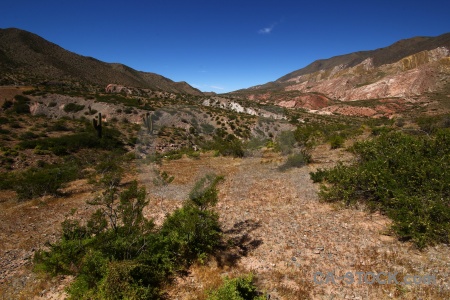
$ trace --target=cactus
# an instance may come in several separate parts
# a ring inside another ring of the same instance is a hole
[[[144,124],[147,129],[147,130],[151,135],[153,132],[153,124],[152,117],[150,113],[146,113],[146,114],[142,119]]]
[[[102,138],[102,117],[100,112],[98,115],[98,122],[96,118],[93,119],[93,125],[96,131],[99,138]]]

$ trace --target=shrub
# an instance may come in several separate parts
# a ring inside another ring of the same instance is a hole
[[[210,176],[196,185],[189,200],[180,208],[167,217],[160,230],[155,229],[154,223],[143,216],[143,209],[148,204],[145,189],[139,188],[135,181],[125,190],[119,193],[117,185],[111,185],[99,196],[88,203],[101,207],[89,219],[85,226],[77,220],[67,219],[62,224],[62,238],[58,243],[49,245],[49,251],[41,250],[35,254],[35,270],[48,272],[53,275],[60,274],[75,274],[75,280],[67,290],[72,299],[161,299],[161,286],[179,271],[189,266],[193,261],[204,259],[206,254],[211,253],[220,240],[220,230],[217,214],[210,209],[217,201],[216,185],[221,177]]]
[[[244,150],[243,143],[235,136],[231,134],[226,135],[220,130],[213,138],[213,140],[202,144],[202,148],[208,150],[217,150],[220,155],[226,156],[243,157],[245,153]]]
[[[15,113],[20,114],[30,114],[30,109],[29,104],[30,100],[28,97],[20,95],[16,95],[15,97],[15,101],[12,106],[12,109]]]
[[[56,155],[66,155],[84,148],[103,149],[107,150],[122,149],[123,143],[117,139],[117,132],[111,129],[106,130],[102,139],[97,138],[96,134],[92,130],[89,132],[83,132],[57,137],[21,141],[19,144],[22,148],[31,149],[38,147],[43,150],[50,150]]]
[[[69,103],[64,106],[64,111],[67,113],[71,113],[69,112],[75,113],[84,109],[85,107],[85,105],[81,105],[74,103]]]
[[[333,135],[329,140],[331,148],[331,149],[335,149],[343,147],[345,140],[342,136],[337,135]]]
[[[233,279],[226,278],[224,284],[217,289],[209,292],[208,300],[264,300],[268,298],[258,291],[253,282],[253,276],[254,275],[250,274],[247,276],[238,277]]]
[[[275,150],[280,151],[282,155],[286,155],[291,154],[294,147],[295,147],[296,141],[294,134],[290,131],[284,131],[276,138]]]
[[[19,139],[24,140],[28,140],[35,139],[39,137],[40,136],[34,133],[35,132],[28,131],[26,132],[25,132],[21,134],[20,133]]]
[[[305,151],[302,151],[302,152],[290,155],[287,159],[285,163],[278,167],[279,172],[280,171],[285,171],[291,168],[298,168],[302,167],[306,165],[311,161],[311,157],[310,154]]]
[[[76,179],[79,178],[79,169],[74,163],[64,163],[66,164],[54,165],[48,165],[41,168],[32,168],[22,172],[13,177],[13,183],[12,188],[16,192],[19,199],[20,200],[30,199],[46,195],[56,195],[63,184]]]
[[[213,125],[206,123],[201,123],[200,126],[202,130],[203,133],[206,134],[212,134],[214,132],[215,128]]]
[[[165,171],[162,172],[156,169],[154,170],[155,176],[155,177],[153,180],[153,184],[156,186],[165,186],[169,184],[174,180],[174,176],[169,176],[167,172]]]
[[[2,108],[2,109],[6,110],[12,107],[14,103],[11,101],[9,100],[7,100],[3,103]]]
[[[359,201],[367,203],[369,208],[382,211],[393,219],[393,228],[401,239],[413,241],[419,248],[439,242],[449,243],[450,221],[450,206],[448,201],[450,194],[450,129],[438,130],[434,137],[422,136],[411,136],[403,133],[393,132],[381,135],[373,140],[356,143],[352,149],[359,159],[357,163],[347,166],[341,164],[327,171],[320,170],[311,176],[314,181],[324,180],[329,183],[330,187],[322,186],[320,194],[326,201],[342,201],[347,205],[352,205]]]

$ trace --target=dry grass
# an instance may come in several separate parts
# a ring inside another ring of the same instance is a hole
[[[317,168],[331,165],[338,159],[351,160],[351,156],[341,149],[334,150],[325,158],[325,151],[329,151],[328,147],[318,147],[313,154],[314,164],[285,172],[278,172],[277,168],[284,160],[276,154],[266,152],[256,156],[242,159],[215,157],[204,153],[199,160],[184,157],[180,160],[165,161],[161,167],[142,164],[138,165],[139,175],[129,175],[126,182],[137,176],[147,188],[151,201],[145,212],[146,216],[154,218],[160,224],[168,212],[180,206],[197,179],[210,172],[226,176],[224,181],[219,187],[219,201],[217,208],[223,228],[225,243],[217,255],[204,265],[197,264],[190,268],[186,276],[178,278],[167,290],[168,299],[206,299],[206,291],[220,286],[225,276],[234,277],[251,272],[255,274],[258,288],[270,294],[272,299],[342,299],[346,298],[363,299],[446,299],[450,298],[448,277],[450,266],[450,248],[444,245],[428,248],[420,253],[408,243],[402,243],[387,235],[390,220],[379,214],[369,214],[362,210],[351,210],[320,202],[317,196],[317,187],[309,178],[309,172]],[[31,274],[29,258],[32,254],[32,249],[41,247],[46,240],[54,241],[58,238],[59,223],[72,208],[77,208],[79,217],[87,216],[89,209],[84,201],[91,196],[89,186],[80,181],[71,185],[72,196],[62,199],[47,198],[19,204],[11,201],[2,202],[0,236],[2,271],[1,275],[0,292],[4,299],[15,299],[21,292],[42,299],[52,299],[70,279],[66,278],[44,281]],[[398,280],[407,275],[436,275],[437,285],[416,285],[343,284],[316,284],[313,280],[314,274],[319,271],[324,273],[333,272],[337,275],[360,271],[383,272],[399,272]],[[152,185],[151,170],[154,166],[174,176],[175,180],[165,188]]]

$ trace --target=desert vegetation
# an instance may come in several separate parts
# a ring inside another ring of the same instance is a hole
[[[181,95],[156,96],[117,94],[105,94],[99,88],[71,89],[67,86],[36,87],[3,103],[0,121],[0,177],[1,205],[5,207],[3,216],[12,224],[24,224],[11,216],[23,211],[33,215],[31,207],[39,211],[54,208],[52,235],[34,242],[32,259],[20,266],[33,278],[19,288],[0,288],[5,296],[21,290],[25,298],[48,294],[54,284],[67,279],[59,295],[71,299],[159,299],[180,297],[185,293],[190,296],[182,299],[265,299],[270,296],[282,299],[304,299],[328,294],[324,289],[311,283],[312,261],[319,266],[334,255],[340,257],[340,262],[329,261],[338,271],[353,268],[338,241],[339,233],[330,233],[321,228],[341,226],[361,226],[365,228],[351,231],[351,237],[360,241],[368,236],[377,243],[388,236],[390,247],[428,254],[449,242],[448,163],[449,115],[425,116],[404,116],[400,119],[347,117],[338,115],[315,115],[300,109],[284,109],[258,104],[259,109],[284,116],[279,119],[248,114],[214,106],[197,105],[202,99]],[[429,268],[400,256],[395,257],[365,245],[353,258],[360,268],[380,268],[380,258],[389,260],[395,268],[403,268],[414,273],[420,267]],[[427,287],[404,288],[388,286],[388,291],[397,297],[408,297],[416,293],[446,298],[449,287],[439,280],[442,289],[434,291]],[[383,226],[351,221],[348,214],[380,219]],[[250,108],[251,103],[237,97],[223,98]],[[363,293],[367,287],[346,287],[345,292]],[[34,116],[33,110],[38,104],[49,110]],[[10,283],[21,275],[4,275],[3,282]],[[5,245],[2,254],[7,258],[13,250]],[[15,260],[8,257],[4,262],[9,269]],[[382,288],[374,287],[375,294],[384,295]],[[321,221],[308,217],[313,210]],[[10,230],[14,225],[3,225]]]
[[[317,182],[326,181],[329,185],[322,185],[321,196],[328,201],[342,201],[350,207],[358,202],[363,202],[372,210],[380,210],[394,220],[393,229],[402,240],[411,240],[420,248],[438,243],[449,243],[450,217],[448,189],[450,183],[448,159],[450,152],[449,143],[450,133],[449,128],[444,129],[435,129],[432,134],[424,134],[415,130],[403,132],[394,131],[377,134],[377,137],[369,141],[359,142],[353,145],[351,149],[357,157],[357,161],[351,165],[345,165],[341,164],[329,170],[319,170],[311,175],[313,180]]]

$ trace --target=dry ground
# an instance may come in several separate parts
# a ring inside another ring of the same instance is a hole
[[[252,272],[256,275],[258,288],[270,294],[270,299],[438,299],[450,298],[450,285],[448,277],[450,268],[450,248],[444,244],[419,252],[412,245],[396,241],[388,232],[389,220],[383,215],[366,213],[361,209],[348,209],[320,202],[317,195],[318,187],[309,178],[309,172],[319,167],[327,167],[339,160],[350,161],[352,157],[340,148],[329,152],[328,146],[324,145],[317,148],[313,154],[314,163],[306,167],[280,172],[276,169],[283,159],[271,152],[265,152],[242,159],[218,157],[203,155],[197,160],[185,157],[179,160],[165,162],[161,168],[176,179],[166,187],[153,187],[152,182],[152,167],[145,164],[138,165],[140,181],[146,185],[151,201],[144,214],[160,223],[166,214],[181,204],[197,179],[210,172],[225,176],[225,181],[219,185],[220,194],[217,208],[229,248],[223,249],[212,259],[204,265],[199,264],[192,267],[187,276],[177,279],[174,285],[168,288],[169,299],[206,299],[205,290],[218,286],[225,275],[231,277]],[[32,253],[48,240],[53,241],[58,238],[59,224],[72,208],[77,208],[77,217],[87,216],[91,208],[84,202],[92,196],[93,189],[83,181],[72,183],[68,190],[69,196],[63,199],[46,198],[18,204],[11,200],[12,194],[2,193],[0,203],[0,291],[1,299],[63,299],[63,286],[71,281],[69,277],[61,277],[51,280],[39,277],[30,271]],[[337,280],[336,284],[318,284],[314,282],[314,272],[333,272],[337,275],[358,271],[389,272],[399,272],[397,279],[401,280],[404,275],[436,275],[437,281],[434,285],[412,285],[346,284]]]

